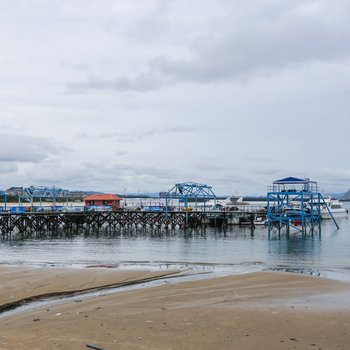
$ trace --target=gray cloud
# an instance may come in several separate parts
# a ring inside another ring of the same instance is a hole
[[[245,27],[237,29],[214,38],[206,38],[202,41],[198,42],[194,48],[194,57],[186,60],[173,60],[162,57],[156,58],[151,64],[153,71],[160,73],[172,81],[179,80],[201,82],[206,83],[250,78],[263,73],[290,66],[315,61],[325,61],[347,57],[350,53],[350,47],[346,44],[350,27],[349,23],[341,23],[332,27],[318,19],[290,17],[282,16],[279,20],[273,23],[262,22],[258,23],[250,23]]]
[[[321,185],[324,187],[325,186],[328,188],[339,189],[343,190],[347,188],[350,189],[350,168],[348,169],[338,169],[340,168],[333,169],[325,168],[315,173],[315,177],[321,181]]]
[[[350,28],[350,22],[346,16],[338,15],[342,8],[345,12],[350,8],[345,1],[337,1],[337,7],[338,13],[334,14],[333,4],[322,1],[315,3],[310,1],[302,2],[290,2],[281,6],[279,1],[272,1],[268,4],[254,0],[256,11],[251,11],[251,6],[246,7],[233,1],[225,3],[227,15],[219,18],[217,23],[210,23],[214,27],[197,32],[197,36],[186,44],[187,49],[191,54],[184,58],[176,58],[171,55],[158,55],[149,60],[147,69],[138,74],[118,76],[112,79],[99,77],[89,78],[80,82],[71,82],[66,86],[72,91],[105,90],[144,92],[183,82],[212,83],[231,81],[245,81],[261,75],[302,64],[318,61],[331,61],[350,56],[349,36]],[[242,22],[235,13],[237,9],[241,9]],[[337,21],[332,20],[333,15],[337,15]]]
[[[102,183],[115,191],[120,191],[124,188],[128,188],[128,191],[147,191],[151,189],[164,190],[163,186],[169,187],[168,186],[174,183],[174,177],[180,177],[179,171],[171,166],[150,166],[137,164],[119,163],[86,162],[81,164],[81,173],[88,174],[87,178],[82,177],[87,186],[90,183]],[[66,180],[70,183],[69,179]]]
[[[168,168],[134,164],[122,163],[114,163],[88,162],[83,162],[82,165],[91,172],[91,174],[97,173],[101,174],[105,177],[107,173],[111,178],[111,179],[115,180],[115,174],[118,174],[119,177],[132,176],[137,176],[138,178],[151,177],[162,179],[170,177],[179,172],[177,170],[171,167]]]
[[[182,133],[195,132],[194,128],[189,127],[175,126],[175,127],[155,128],[148,129],[138,134],[137,137],[139,140],[144,139],[150,137],[160,136],[165,135]]]
[[[212,185],[216,193],[265,193],[267,185],[277,178],[291,175],[308,176],[324,184],[325,189],[348,189],[350,165],[347,156],[350,106],[349,102],[350,56],[350,2],[346,0],[265,0],[216,0],[162,0],[121,2],[113,0],[34,1],[14,0],[5,4],[0,14],[0,43],[2,48],[0,71],[1,106],[0,119],[2,134],[8,134],[0,138],[1,186],[41,184],[115,192],[119,189],[157,191],[165,189],[177,182],[192,180]],[[71,151],[64,150],[58,145],[67,145]]]
[[[207,162],[201,161],[203,162],[198,163],[198,161],[195,165],[196,170],[198,170],[198,172],[207,172],[213,173],[213,172],[217,173],[218,172],[222,172],[226,170],[226,168],[224,165],[216,164],[218,163],[213,161]]]
[[[188,133],[192,133],[196,130],[192,127],[180,126],[171,126],[167,127],[150,128],[140,131],[128,131],[122,132],[118,131],[114,131],[106,133],[102,133],[97,135],[78,134],[77,137],[84,139],[95,138],[103,140],[106,139],[113,139],[121,143],[125,143],[134,142],[138,140],[150,139],[156,137],[174,134]]]
[[[256,172],[257,175],[268,176],[275,180],[273,177],[278,177],[281,172],[281,169],[273,168],[269,169],[263,168],[262,169],[258,169]]]
[[[118,77],[112,80],[108,79],[102,79],[98,77],[89,77],[86,81],[76,82],[71,82],[67,84],[68,92],[83,92],[89,90],[105,90],[128,91],[142,92],[146,91],[155,90],[161,87],[167,83],[165,77],[161,77],[164,79],[158,79],[155,73],[146,73],[145,74],[141,74],[135,77],[131,77],[125,76]],[[169,80],[167,84],[171,84]]]
[[[95,136],[93,136],[93,138],[102,139],[102,140],[107,139],[114,139],[119,142],[123,143],[127,143],[133,141],[135,138],[135,136],[133,132],[121,132],[115,131],[117,132],[111,132],[99,134]]]
[[[123,156],[128,154],[128,152],[124,150],[119,150],[121,151],[118,151],[114,154],[117,156]]]
[[[232,175],[232,174],[228,172],[225,174],[223,174],[214,178],[213,178],[210,180],[218,184],[243,184],[247,184],[251,183],[256,180],[253,180],[251,175],[243,176],[245,175]]]
[[[249,154],[245,155],[245,159],[248,161],[252,162],[252,164],[261,163],[265,163],[273,164],[278,162],[278,159],[274,158],[273,155],[264,154],[260,154],[260,151],[259,154]]]
[[[36,163],[41,161],[53,154],[57,154],[63,150],[54,145],[49,139],[44,138],[21,135],[4,134],[0,134],[0,162],[27,162]]]
[[[43,163],[40,171],[33,170],[28,174],[27,183],[28,187],[29,185],[54,186],[64,188],[68,187],[73,188],[82,189],[86,186],[91,186],[93,179],[93,173],[87,172],[85,168],[80,165],[66,167],[59,163],[55,164],[51,164]],[[52,176],[52,171],[53,167],[55,169],[54,176]]]
[[[0,173],[3,174],[7,174],[14,173],[18,171],[18,167],[15,163],[9,162],[5,162],[1,161],[0,168]]]

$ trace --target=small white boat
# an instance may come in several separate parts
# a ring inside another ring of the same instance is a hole
[[[342,203],[338,200],[334,200],[329,197],[324,199],[320,204],[320,214],[322,219],[332,219],[332,218],[329,212],[330,211],[334,219],[347,217],[349,213],[349,210],[343,207]],[[290,216],[298,216],[302,215],[300,205],[297,203],[290,203],[292,207],[287,207],[284,209],[285,215]],[[318,208],[317,207],[318,203],[314,201],[314,213],[316,216]],[[305,208],[306,213],[310,214],[310,205],[306,205]],[[328,210],[327,208],[328,205]]]
[[[334,200],[329,199],[325,200],[328,207],[330,211],[334,218],[340,218],[347,217],[349,213],[348,209],[344,208],[342,204],[342,203],[337,200]],[[321,218],[324,219],[331,219],[331,216],[325,205],[322,205],[321,210]]]
[[[266,227],[268,220],[265,218],[267,217],[258,216],[254,221],[254,225],[265,225]]]

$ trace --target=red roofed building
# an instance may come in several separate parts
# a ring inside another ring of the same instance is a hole
[[[90,206],[109,206],[113,207],[113,210],[116,210],[120,208],[120,204],[121,198],[113,194],[94,194],[84,198],[85,204],[85,206],[89,207]]]

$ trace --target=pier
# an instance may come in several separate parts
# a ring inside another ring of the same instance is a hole
[[[226,212],[180,211],[159,212],[147,211],[108,211],[104,212],[62,212],[30,213],[4,213],[0,214],[0,233],[3,237],[15,234],[24,234],[34,232],[66,230],[71,230],[81,228],[93,229],[108,228],[137,227],[150,228],[181,229],[202,227],[208,225],[212,225],[224,227],[230,224],[242,224],[254,227],[254,219],[262,213],[240,212]]]

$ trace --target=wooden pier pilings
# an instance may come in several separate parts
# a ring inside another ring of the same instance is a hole
[[[141,211],[117,211],[115,212],[62,212],[28,213],[16,214],[4,213],[0,214],[0,235],[7,235],[17,233],[22,233],[63,230],[70,230],[80,228],[96,229],[106,227],[116,228],[121,227],[168,228],[197,228],[202,226],[211,224],[223,226],[229,223],[237,223],[244,217],[245,223],[253,223],[256,214],[248,213],[210,212],[194,211],[186,213],[181,211],[163,212]],[[236,222],[231,221],[236,219]]]

